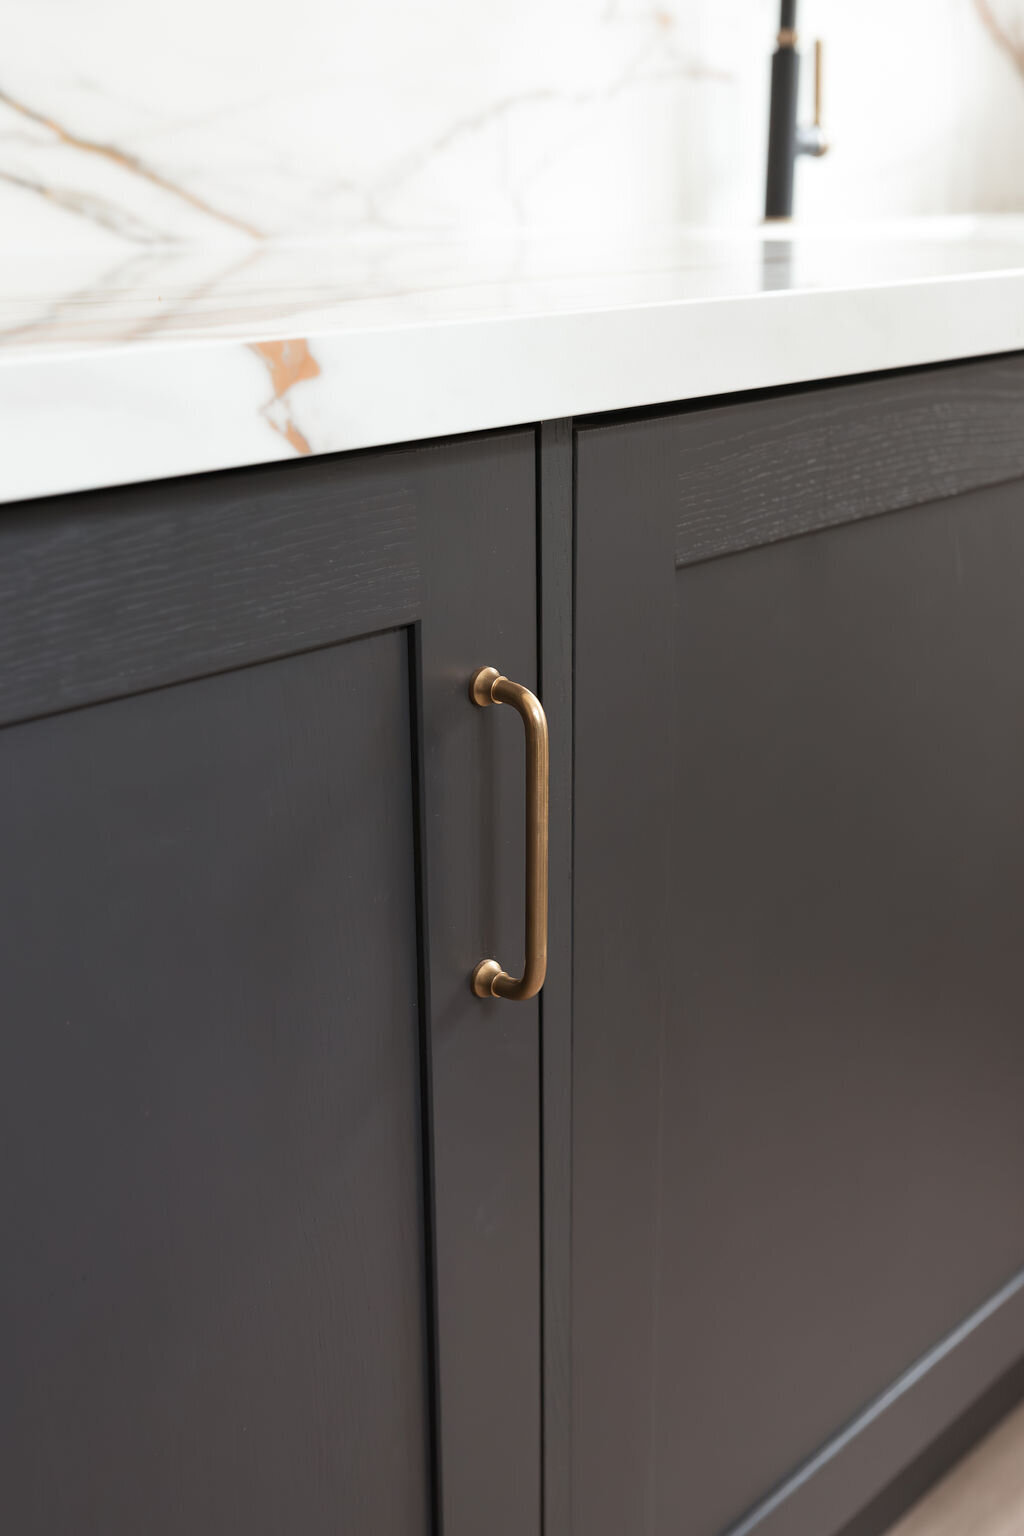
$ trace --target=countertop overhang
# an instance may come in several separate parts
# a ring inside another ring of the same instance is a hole
[[[0,257],[0,500],[9,501],[628,408],[642,407],[1024,349],[1024,218],[990,216],[813,230],[796,226],[728,232],[677,229],[630,235],[535,235],[469,240],[390,236],[348,243],[147,249],[136,254],[23,252]]]

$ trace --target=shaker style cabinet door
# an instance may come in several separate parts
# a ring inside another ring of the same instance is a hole
[[[468,978],[482,956],[515,957],[523,942],[523,742],[513,711],[473,707],[469,676],[486,663],[531,686],[536,678],[534,440],[523,434],[219,476],[0,509],[0,971],[0,1212],[4,1237],[0,1281],[0,1527],[34,1536],[195,1536],[372,1533],[376,1536],[537,1536],[539,1499],[539,1175],[536,1005],[474,998]]]
[[[573,1256],[574,1507],[579,1536],[835,1536],[1024,1355],[1024,477],[1024,360],[1005,360],[579,429],[577,434]]]

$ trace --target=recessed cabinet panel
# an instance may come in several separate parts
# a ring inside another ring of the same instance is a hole
[[[180,1533],[368,1528],[401,1536],[430,1529],[426,1287],[407,636],[401,631],[0,732],[0,906],[5,1004],[0,1083],[6,1247],[2,1300],[7,1338],[2,1500],[10,1530]]]
[[[675,609],[677,741],[670,919],[675,976],[660,1059],[665,1102],[659,1203],[663,1236],[657,1295],[663,1330],[656,1379],[664,1530],[683,1506],[702,1536],[722,1529],[1024,1267],[1024,1035],[1019,974],[1024,885],[1024,623],[1024,489],[1013,485],[678,571]]]

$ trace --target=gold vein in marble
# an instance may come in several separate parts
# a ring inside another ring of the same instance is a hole
[[[63,144],[71,148],[102,158],[187,204],[205,215],[257,239],[264,239],[263,232],[246,221],[218,209],[197,194],[169,179],[134,155],[115,146],[86,138],[63,125],[57,120],[19,100],[0,87],[0,103],[30,121],[48,130]]]
[[[1024,37],[1012,36],[1008,29],[1003,26],[993,11],[989,0],[975,0],[975,8],[980,19],[998,46],[1007,53],[1020,74],[1024,77]]]
[[[302,338],[251,344],[250,348],[265,364],[269,373],[274,394],[262,413],[270,426],[287,440],[297,454],[306,455],[311,453],[311,445],[294,420],[287,397],[289,392],[297,383],[317,377],[321,372],[320,366],[312,355],[307,341]]]

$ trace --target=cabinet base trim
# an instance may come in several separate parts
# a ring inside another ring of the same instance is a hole
[[[1004,1373],[1024,1351],[1024,1274],[1022,1270],[887,1388],[750,1513],[729,1529],[728,1536],[826,1536],[839,1531]]]

